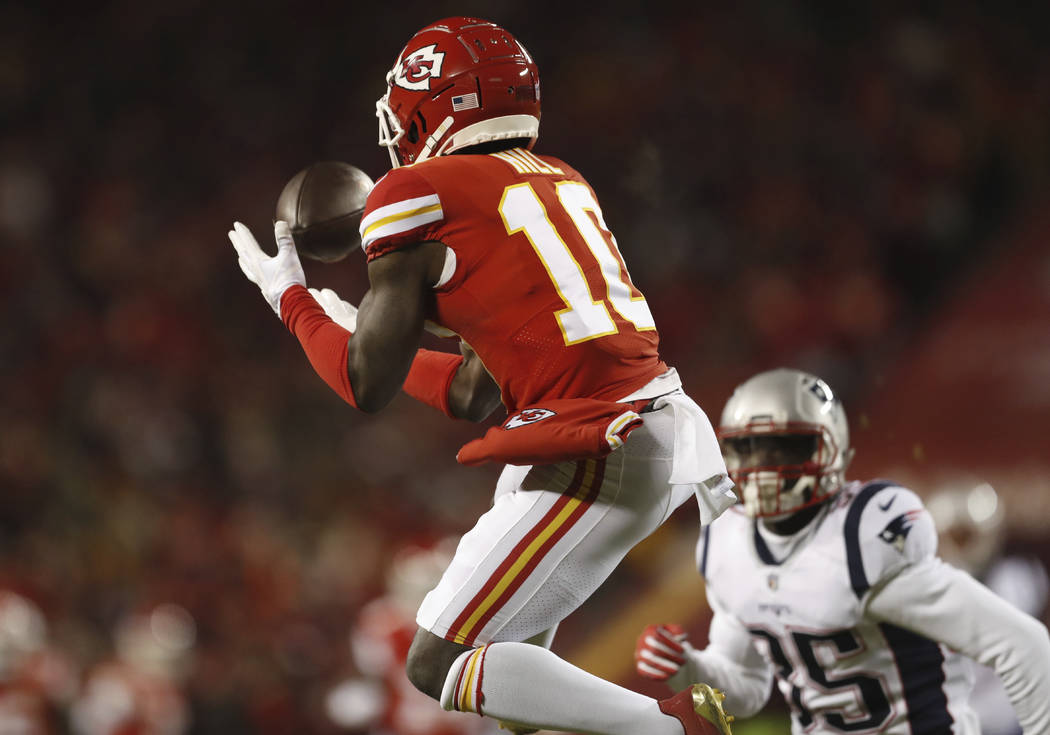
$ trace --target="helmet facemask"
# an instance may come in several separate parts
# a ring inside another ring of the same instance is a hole
[[[803,424],[779,425],[764,423],[752,425],[739,430],[723,432],[721,444],[728,468],[748,515],[752,517],[769,517],[786,516],[822,501],[831,495],[841,484],[841,473],[832,469],[838,451],[829,433],[821,427]]]
[[[400,158],[397,152],[397,145],[405,133],[397,117],[390,107],[389,102],[393,72],[387,73],[387,91],[376,103],[376,116],[378,120],[378,142],[381,147],[387,148],[393,169],[401,166]]]

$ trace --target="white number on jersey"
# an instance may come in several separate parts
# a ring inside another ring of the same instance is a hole
[[[846,677],[829,679],[818,659],[817,651],[825,647],[833,659],[859,652],[863,645],[852,631],[844,630],[823,634],[811,634],[795,631],[790,634],[790,641],[781,641],[776,635],[762,628],[750,628],[751,635],[766,642],[771,659],[777,664],[779,677],[791,685],[790,705],[803,728],[811,728],[815,718],[802,702],[802,690],[794,681],[808,679],[810,685],[826,693],[836,690],[852,689],[865,716],[848,718],[841,712],[831,711],[820,713],[828,729],[838,732],[872,731],[879,728],[889,719],[892,709],[883,683],[877,678],[860,673]],[[801,666],[792,663],[789,653],[801,662]]]
[[[607,287],[602,299],[594,299],[580,265],[551,221],[542,201],[529,183],[507,186],[498,208],[509,236],[523,231],[543,264],[555,288],[567,308],[555,312],[566,346],[618,332],[606,305],[606,301],[624,319],[632,323],[639,331],[655,329],[655,322],[643,296],[633,297],[630,281],[614,238],[606,226],[600,209],[589,188],[579,182],[563,181],[555,184],[560,205],[569,216],[580,236],[597,262]],[[598,225],[589,217],[588,212],[593,213]]]

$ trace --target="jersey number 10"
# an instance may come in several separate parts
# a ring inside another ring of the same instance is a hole
[[[609,312],[607,304],[639,331],[655,329],[655,323],[645,299],[631,282],[613,237],[606,226],[599,206],[588,187],[578,182],[563,181],[555,184],[559,204],[570,219],[580,237],[597,262],[607,291],[600,299],[594,299],[581,266],[552,222],[543,201],[529,183],[508,186],[504,191],[499,207],[508,235],[523,232],[543,264],[555,288],[566,307],[554,313],[567,345],[617,333],[618,329]]]

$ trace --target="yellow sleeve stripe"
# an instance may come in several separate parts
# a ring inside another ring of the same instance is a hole
[[[441,220],[444,216],[442,207],[437,194],[405,200],[378,208],[362,220],[360,227],[363,249],[379,238],[407,232],[420,226]]]

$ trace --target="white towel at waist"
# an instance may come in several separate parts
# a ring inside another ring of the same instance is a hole
[[[659,410],[667,406],[673,411],[675,424],[675,441],[673,465],[669,483],[675,485],[693,485],[700,512],[701,524],[706,526],[737,501],[737,497],[733,490],[734,484],[729,477],[713,427],[705,412],[690,397],[679,389],[655,399],[654,409]]]

